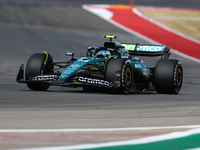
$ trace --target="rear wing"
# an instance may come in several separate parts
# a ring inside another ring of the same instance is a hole
[[[128,50],[129,54],[130,55],[145,56],[161,56],[165,58],[168,58],[170,55],[169,50],[170,52],[170,48],[169,46],[157,45],[140,45],[137,43],[135,44],[121,44]]]

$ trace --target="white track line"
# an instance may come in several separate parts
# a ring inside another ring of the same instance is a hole
[[[196,128],[200,128],[200,125],[190,125],[186,126],[169,126],[153,127],[137,127],[133,128],[135,127],[125,128],[105,128],[89,129],[2,129],[1,128],[0,133],[17,132],[25,132],[23,133],[30,132],[69,132],[86,131],[119,131],[136,130],[148,130],[165,129],[187,129]]]
[[[87,144],[71,146],[67,146],[51,147],[36,148],[22,149],[25,150],[66,150],[83,149],[97,148],[104,147],[112,146],[129,145],[135,145],[148,143],[161,141],[173,139],[189,136],[193,134],[200,134],[200,128],[196,128],[198,129],[187,130],[189,131],[177,132],[175,132],[167,134],[155,136],[149,137],[138,139],[123,141],[111,142],[96,144]]]

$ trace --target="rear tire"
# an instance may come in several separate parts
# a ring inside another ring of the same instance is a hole
[[[183,71],[181,63],[177,60],[166,59],[162,59],[158,61],[155,68],[154,79],[154,86],[157,93],[170,94],[178,94],[181,89],[182,85],[183,77]]]
[[[121,83],[119,85],[119,87],[114,87],[111,92],[112,93],[121,93],[125,94],[129,93],[130,90],[132,86],[133,80],[133,71],[131,63],[128,59],[118,58],[114,59],[112,59],[107,63],[106,68],[105,79],[110,82],[114,84],[113,85],[115,84],[114,80],[120,80],[117,82]],[[120,73],[119,77],[117,76],[116,75],[117,72]]]
[[[26,80],[28,80],[35,76],[41,75],[44,74],[49,73],[51,66],[49,69],[48,63],[49,65],[52,61],[52,56],[47,62],[46,66],[45,67],[46,54],[41,54],[37,53],[32,55],[31,56],[28,61],[26,66],[25,75]],[[38,91],[46,91],[49,87],[51,85],[44,83],[27,83],[27,85],[30,89]]]

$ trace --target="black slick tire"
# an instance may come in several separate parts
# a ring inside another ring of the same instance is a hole
[[[111,93],[118,93],[125,94],[129,93],[132,86],[133,80],[133,71],[132,66],[130,60],[122,58],[114,58],[116,59],[111,59],[107,64],[105,70],[105,79],[114,85],[116,80],[117,80],[119,81],[116,81],[120,83],[118,87],[113,87],[113,90],[112,88]]]
[[[154,77],[154,86],[157,93],[170,94],[178,94],[181,89],[183,80],[183,69],[181,64],[178,60],[168,59],[162,59],[158,61],[155,68]]]
[[[45,67],[44,62],[45,64],[46,55],[44,54],[37,53],[32,55],[31,55],[27,63],[25,72],[25,76],[26,80],[28,80],[33,77],[36,76],[41,75],[46,73],[45,71]],[[46,91],[49,87],[49,85],[44,83],[27,83],[27,85],[30,89],[38,91]]]

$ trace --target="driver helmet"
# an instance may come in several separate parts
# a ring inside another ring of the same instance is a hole
[[[98,52],[97,55],[98,58],[103,58],[108,59],[111,55],[110,51],[104,50],[102,50]]]

